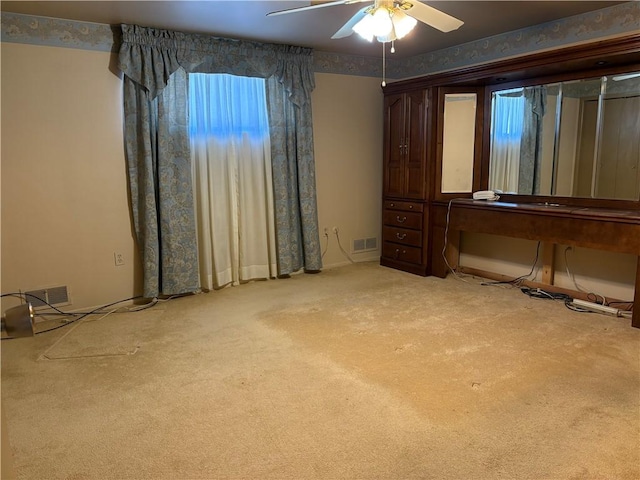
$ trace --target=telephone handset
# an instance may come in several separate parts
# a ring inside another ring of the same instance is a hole
[[[483,191],[478,191],[473,193],[473,199],[476,200],[486,200],[491,201],[498,200],[500,197],[494,191],[490,190],[485,190]]]

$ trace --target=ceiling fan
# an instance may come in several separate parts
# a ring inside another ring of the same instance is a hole
[[[371,42],[374,38],[383,43],[390,42],[403,37],[412,30],[419,21],[435,28],[443,32],[453,31],[460,27],[464,22],[443,12],[425,4],[418,0],[375,0],[374,4],[362,8],[330,38],[337,39],[346,37],[355,32]],[[328,2],[314,3],[308,6],[287,9],[268,13],[267,16],[272,16],[299,12],[309,10],[340,5],[360,3],[372,0],[337,0]]]

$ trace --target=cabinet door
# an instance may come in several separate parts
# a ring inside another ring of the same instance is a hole
[[[405,147],[405,106],[403,94],[389,96],[385,98],[385,121],[384,130],[385,134],[384,171],[384,195],[395,197],[403,197],[405,189],[405,157],[404,153]]]
[[[425,91],[406,93],[406,108],[405,125],[406,145],[405,149],[406,155],[406,163],[405,167],[406,173],[405,190],[404,197],[415,199],[424,199],[426,191],[425,178],[426,156],[425,158],[426,146],[426,117],[427,107]]]

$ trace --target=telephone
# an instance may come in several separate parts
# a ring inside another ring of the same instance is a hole
[[[478,191],[473,193],[473,199],[476,200],[483,200],[494,201],[499,199],[500,197],[494,191],[490,190],[486,190],[484,191]]]

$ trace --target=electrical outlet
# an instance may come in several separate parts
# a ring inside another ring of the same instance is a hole
[[[114,260],[115,266],[121,266],[125,264],[124,257],[124,256],[122,253],[118,252],[114,252]]]

